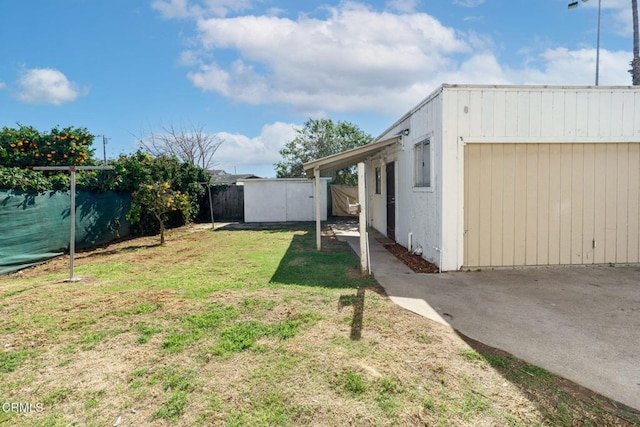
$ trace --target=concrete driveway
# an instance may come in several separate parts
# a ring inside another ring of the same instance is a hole
[[[594,266],[512,269],[436,274],[416,274],[407,268],[374,239],[370,238],[372,272],[392,300],[408,309],[437,321],[448,324],[467,336],[490,346],[504,350],[530,363],[539,366],[631,407],[640,409],[640,266],[622,267]],[[358,236],[338,231],[338,238],[345,240],[358,252]]]

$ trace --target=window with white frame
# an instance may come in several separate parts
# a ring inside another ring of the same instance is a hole
[[[431,187],[431,159],[430,140],[426,139],[414,145],[414,183],[415,187]]]
[[[381,167],[376,167],[375,170],[375,194],[382,194],[382,178]]]

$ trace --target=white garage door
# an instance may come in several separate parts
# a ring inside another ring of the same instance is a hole
[[[640,194],[640,143],[607,143],[565,144],[469,144],[465,146],[464,246],[465,267],[610,263],[640,263],[639,199]]]

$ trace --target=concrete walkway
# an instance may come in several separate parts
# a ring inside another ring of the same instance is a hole
[[[508,352],[521,359],[550,371],[633,408],[640,409],[640,266],[620,267],[596,266],[533,268],[428,274],[414,273],[390,253],[374,238],[376,231],[370,233],[370,255],[373,275],[394,302],[407,309],[441,323],[450,325],[461,333],[473,339]],[[357,232],[342,226],[333,228],[338,238],[348,243],[359,255],[359,240]]]

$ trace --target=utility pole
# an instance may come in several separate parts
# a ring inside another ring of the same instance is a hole
[[[102,137],[103,139],[103,149],[104,161],[104,165],[108,164],[107,163],[106,147],[108,140],[108,138],[107,137],[103,135]]]
[[[638,4],[637,0],[632,0],[633,29],[633,59],[631,63],[632,69],[628,71],[632,74],[632,84],[636,86],[640,85],[640,54],[639,29],[638,8]]]
[[[598,4],[597,27],[597,33],[596,56],[596,60],[595,81],[595,85],[598,86],[599,84],[599,79],[600,45],[600,38],[601,16],[601,0],[598,0]],[[577,7],[579,3],[578,1],[573,1],[568,4],[568,9],[572,9]],[[589,0],[582,0],[583,3]],[[634,2],[637,0],[633,0]]]
[[[105,135],[96,135],[96,137],[102,137],[103,151],[103,162],[105,166],[107,163],[106,145],[107,145],[109,138]]]

